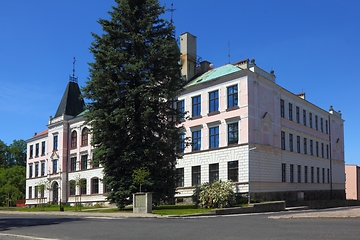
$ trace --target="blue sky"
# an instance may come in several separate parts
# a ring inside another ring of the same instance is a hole
[[[165,4],[168,9],[174,4],[173,18],[177,36],[187,31],[197,36],[197,52],[201,59],[211,61],[216,67],[229,63],[229,41],[230,43],[230,62],[234,62],[247,58],[255,58],[258,66],[268,71],[273,69],[277,77],[276,83],[294,93],[305,92],[307,100],[326,110],[332,105],[335,110],[341,110],[345,125],[345,162],[360,165],[360,156],[358,139],[360,128],[358,121],[360,114],[356,107],[360,83],[360,0],[292,0],[261,0],[245,1],[224,0],[220,1],[210,0],[160,0],[161,4]],[[54,115],[71,74],[73,58],[76,57],[76,73],[80,86],[84,86],[88,76],[88,63],[94,60],[88,49],[93,39],[90,32],[101,33],[101,26],[96,22],[100,18],[109,18],[108,12],[113,4],[114,0],[74,0],[52,1],[47,0],[27,1],[2,0],[0,5],[0,139],[9,145],[13,140],[28,139],[35,133],[45,130],[49,117]],[[163,16],[170,20],[170,11]]]

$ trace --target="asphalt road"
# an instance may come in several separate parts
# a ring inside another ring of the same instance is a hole
[[[6,214],[0,213],[0,239],[75,239],[79,240],[86,239],[98,239],[102,240],[111,239],[145,239],[149,240],[162,239],[186,240],[191,239],[223,240],[246,239],[360,239],[360,218],[338,218],[328,219],[324,218],[302,219],[275,219],[270,217],[289,214],[287,213],[255,214],[204,217],[190,218],[96,218],[69,216],[63,216]]]

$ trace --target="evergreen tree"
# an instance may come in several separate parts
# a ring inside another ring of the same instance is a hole
[[[142,168],[148,169],[150,173],[146,182],[142,186],[142,190],[153,192],[153,199],[155,203],[171,200],[175,192],[175,168],[176,160],[181,156],[174,151],[180,140],[179,133],[179,127],[180,112],[174,108],[175,100],[185,83],[181,78],[179,61],[180,53],[174,35],[174,26],[160,17],[165,11],[157,0],[116,0],[116,5],[110,13],[110,20],[99,19],[103,32],[101,36],[93,33],[94,40],[90,48],[94,56],[94,62],[90,63],[90,77],[86,85],[83,89],[84,96],[90,100],[86,115],[87,121],[92,127],[93,139],[92,143],[95,147],[93,159],[101,163],[104,168],[104,182],[110,191],[108,195],[109,202],[116,203],[120,209],[131,202],[133,192],[138,191],[138,186],[133,183],[132,175],[134,170]]]

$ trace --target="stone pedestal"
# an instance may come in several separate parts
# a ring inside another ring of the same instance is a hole
[[[152,213],[152,193],[148,192],[146,193],[141,192],[139,193],[134,193],[133,196],[133,213]]]

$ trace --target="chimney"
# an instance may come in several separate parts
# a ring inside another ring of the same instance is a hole
[[[180,55],[182,65],[181,74],[183,76],[185,76],[186,80],[190,80],[196,73],[196,37],[191,34],[187,32],[186,32],[180,35],[180,47],[181,57]]]
[[[212,65],[209,61],[205,60],[204,61],[203,60],[197,68],[197,73],[202,74],[208,71],[213,68],[213,63]]]

